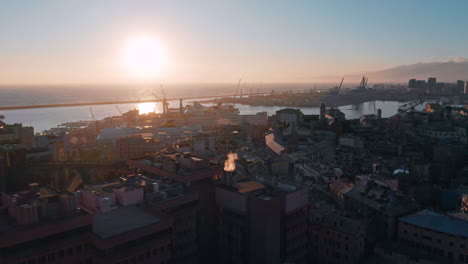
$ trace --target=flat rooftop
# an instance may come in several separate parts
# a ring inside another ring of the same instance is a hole
[[[256,181],[248,181],[246,182],[240,182],[237,184],[238,188],[238,192],[242,193],[246,193],[251,192],[262,189],[266,188],[265,187],[263,184]]]
[[[144,208],[136,206],[130,206],[126,207],[121,207],[117,209],[102,214],[98,214],[94,215],[93,232],[97,235],[102,238],[107,238],[122,234],[130,231],[160,222],[161,220],[160,218],[144,210]]]
[[[407,216],[400,218],[399,220],[406,223],[425,228],[435,231],[445,233],[451,234],[464,237],[468,237],[468,221],[462,219],[440,214],[429,210],[424,210],[417,213]]]

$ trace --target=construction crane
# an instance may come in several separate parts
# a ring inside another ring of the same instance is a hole
[[[96,128],[95,128],[98,133],[100,129],[99,128],[99,121],[96,119],[94,114],[92,108],[90,108],[90,112],[92,117],[95,122],[95,124]]]

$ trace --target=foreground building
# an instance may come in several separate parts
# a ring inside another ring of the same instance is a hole
[[[77,201],[72,193],[66,192],[58,192],[50,186],[41,186],[37,184],[30,184],[28,190],[9,194],[1,194],[5,206],[1,208],[0,221],[0,263],[81,263],[93,263],[93,259],[87,249],[92,228],[92,216],[82,211],[77,209]]]
[[[223,263],[281,263],[286,260],[295,263],[307,263],[307,212],[308,208],[307,195],[307,190],[279,182],[274,188],[266,181],[262,182],[251,177],[242,177],[236,172],[226,172],[216,187],[217,224],[218,238],[218,252],[219,260]]]
[[[3,194],[4,207],[0,216],[0,263],[84,263],[88,264],[99,263],[198,263],[198,238],[197,225],[198,193],[186,188],[181,184],[168,179],[152,179],[142,176],[130,176],[123,178],[87,187],[77,193],[59,192],[47,185],[31,184],[29,190],[10,194]]]

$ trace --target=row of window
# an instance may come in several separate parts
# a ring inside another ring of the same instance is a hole
[[[455,254],[451,251],[449,251],[445,252],[444,250],[440,248],[432,247],[425,245],[420,245],[419,243],[409,240],[401,239],[401,241],[405,242],[411,246],[415,248],[422,249],[428,253],[433,255],[437,255],[443,257],[453,258]],[[467,255],[461,254],[459,254],[459,260],[468,263],[468,253]]]
[[[428,241],[432,241],[433,240],[431,236],[425,235],[421,235],[421,238]],[[459,246],[460,249],[465,249],[466,247],[464,243],[460,243]],[[455,246],[453,241],[449,241],[448,245],[451,247]],[[438,239],[438,238],[434,240],[439,244],[443,243],[442,242],[441,239]],[[418,238],[419,236],[419,234],[415,232],[413,233],[413,237]],[[403,230],[403,234],[407,235],[408,234],[408,230]]]
[[[117,264],[134,264],[143,262],[143,261],[151,259],[152,257],[156,257],[158,254],[158,252],[162,254],[165,250],[165,246],[161,246],[158,251],[158,248],[154,248],[151,252],[149,251],[148,251],[144,254],[140,254],[139,256],[135,256],[116,263]],[[167,263],[163,260],[162,260],[158,263],[160,264],[164,264]]]
[[[72,247],[66,249],[62,249],[57,252],[53,252],[46,255],[40,256],[27,260],[20,262],[20,264],[37,264],[54,263],[58,260],[60,260],[66,257],[73,257],[73,256],[82,254],[83,250],[83,245],[79,245],[74,248]],[[92,264],[92,260],[91,258],[91,262]]]

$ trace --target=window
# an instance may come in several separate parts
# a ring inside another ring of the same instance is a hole
[[[67,251],[67,256],[73,256],[73,252],[74,254],[73,249],[74,248],[68,248]]]
[[[454,243],[453,242],[449,242],[449,246],[452,246],[450,247],[454,246]]]
[[[429,241],[432,241],[432,237],[425,235],[423,235],[422,238]]]
[[[460,244],[460,248],[462,249],[465,248],[465,244]]]
[[[82,250],[82,245],[78,245],[78,247],[77,245],[75,249],[76,253],[77,254],[81,254]]]
[[[49,263],[55,262],[55,253],[52,253],[48,255],[48,259]]]
[[[45,256],[40,256],[39,259],[38,263],[41,264],[45,264],[46,263],[46,259]]]

